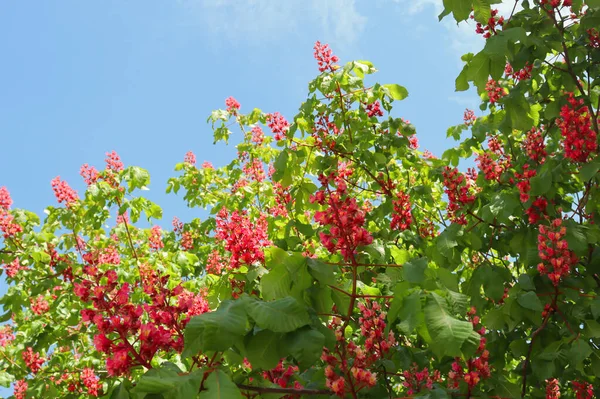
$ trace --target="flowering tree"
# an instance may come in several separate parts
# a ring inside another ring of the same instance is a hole
[[[600,52],[600,5],[599,0],[522,2],[523,10],[502,18],[486,1],[448,1],[442,16],[452,14],[457,22],[473,17],[486,45],[480,53],[464,55],[465,67],[456,80],[457,91],[476,86],[485,117],[466,110],[463,123],[447,130],[459,143],[438,158],[419,149],[413,125],[390,114],[393,102],[406,98],[408,92],[399,84],[365,84],[366,76],[377,71],[368,60],[340,65],[328,46],[317,42],[314,48],[320,74],[309,84],[309,96],[293,119],[255,109],[245,113],[233,97],[210,116],[216,142],[238,134],[238,158],[218,170],[207,161],[199,167],[192,152],[176,168],[180,175],[169,180],[167,192],[182,193],[188,206],[210,209],[211,218],[184,223],[175,218],[171,230],[157,225],[162,209],[138,193],[151,183],[148,173],[138,166],[125,167],[116,153],[108,153],[103,171],[84,164],[80,171],[88,189],[80,195],[58,176],[50,182],[59,204],[47,208],[44,222],[31,212],[14,208],[7,188],[0,188],[0,264],[11,286],[0,302],[4,309],[0,331],[0,384],[14,386],[14,398],[262,398],[338,397],[343,398],[592,398],[600,382],[600,211],[598,135]],[[478,169],[458,170],[459,161],[473,159]]]

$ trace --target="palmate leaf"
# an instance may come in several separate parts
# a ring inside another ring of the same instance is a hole
[[[245,346],[246,348],[246,354],[250,363],[255,367],[267,370],[276,367],[282,356],[279,352],[279,343],[282,339],[282,335],[268,330],[263,330],[250,337]]]
[[[296,360],[302,369],[312,366],[321,356],[325,342],[325,336],[317,330],[307,327],[303,328],[290,333],[286,334],[284,342],[287,349]]]
[[[462,321],[457,319],[451,315],[448,304],[445,298],[433,292],[427,298],[425,309],[425,320],[427,328],[432,340],[431,345],[432,350],[438,357],[449,356],[456,357],[461,355],[461,348],[466,342],[477,345],[479,341],[479,335],[474,331],[471,323],[467,321]]]
[[[243,397],[238,387],[234,384],[229,376],[224,372],[220,370],[214,370],[207,378],[204,385],[206,389],[200,392],[199,399],[242,399]]]
[[[283,264],[278,264],[271,269],[268,274],[264,275],[261,280],[260,287],[261,285],[261,292],[265,300],[272,300],[283,297],[290,296],[292,279],[287,267]]]
[[[208,350],[217,351],[222,351],[231,347],[236,339],[244,336],[247,330],[248,319],[244,305],[241,301],[233,301],[229,300],[222,302],[216,311],[207,313],[193,317],[187,325],[184,334],[184,339],[185,343],[182,355],[185,357],[193,356],[199,352]]]
[[[290,332],[310,323],[309,315],[305,307],[298,302],[294,297],[288,297],[268,302],[245,296],[244,301],[248,315],[255,321],[257,326],[276,332]]]
[[[198,369],[191,373],[187,374],[182,373],[175,365],[167,363],[160,368],[155,368],[150,370],[142,376],[134,388],[129,392],[136,398],[142,398],[147,397],[147,394],[160,394],[165,399],[183,399],[196,397],[200,388],[204,370]]]

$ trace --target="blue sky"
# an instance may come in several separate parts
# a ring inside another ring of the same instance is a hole
[[[406,85],[411,97],[397,105],[394,113],[415,123],[422,147],[438,155],[453,143],[445,140],[445,128],[461,122],[464,109],[478,106],[475,93],[454,93],[454,80],[461,68],[460,55],[481,48],[484,39],[474,34],[474,24],[457,26],[450,20],[437,22],[442,0],[109,0],[97,1],[63,0],[59,2],[4,2],[0,16],[0,138],[0,186],[7,186],[17,207],[29,209],[41,215],[45,206],[55,203],[49,181],[58,174],[82,193],[84,186],[78,172],[83,162],[103,167],[104,152],[116,150],[126,164],[146,167],[153,177],[148,196],[163,206],[166,224],[175,214],[186,219],[199,215],[199,210],[186,211],[182,198],[164,194],[167,178],[174,175],[173,167],[191,149],[200,161],[209,160],[218,166],[227,163],[235,153],[233,147],[213,146],[210,126],[204,122],[212,110],[223,106],[225,97],[236,96],[245,112],[257,107],[267,112],[279,111],[291,120],[306,94],[308,81],[318,73],[311,49],[316,40],[328,43],[343,62],[358,59],[371,60],[380,71],[375,77],[379,82]],[[0,283],[0,293],[5,291],[4,283]]]

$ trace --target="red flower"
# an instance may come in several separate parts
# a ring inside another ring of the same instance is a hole
[[[282,140],[285,136],[286,132],[288,131],[289,125],[288,121],[278,112],[267,115],[267,124],[268,126],[274,134],[274,137],[276,141]]]
[[[149,244],[151,249],[155,250],[159,250],[163,248],[164,244],[162,240],[162,231],[160,226],[156,225],[151,228],[149,240]]]
[[[391,229],[401,231],[410,228],[412,221],[411,206],[410,197],[405,193],[400,191],[396,194],[398,198],[393,201],[393,205],[394,213],[392,214]]]
[[[95,375],[94,370],[90,368],[85,368],[82,372],[80,377],[83,384],[87,389],[89,395],[97,397],[102,386],[99,381],[99,377]]]
[[[114,172],[118,172],[124,169],[124,165],[120,158],[118,154],[113,150],[112,152],[108,153],[106,153],[106,157],[105,161],[107,166],[106,169]]]
[[[227,111],[235,114],[240,108],[241,106],[239,102],[234,98],[230,96],[225,101],[225,103],[227,107]]]
[[[13,202],[9,193],[6,187],[0,187],[0,208],[4,208],[5,210],[9,209]]]
[[[32,347],[27,347],[26,351],[22,352],[22,357],[25,363],[30,370],[34,374],[38,372],[41,368],[42,364],[45,362],[45,358],[40,357],[39,353],[34,352]]]
[[[561,131],[564,140],[563,144],[565,153],[565,157],[577,162],[586,162],[592,153],[597,152],[597,136],[595,131],[591,129],[591,117],[588,107],[583,105],[584,103],[582,99],[576,100],[573,93],[568,93],[568,105],[563,106],[557,124]]]
[[[339,61],[338,57],[332,54],[332,50],[330,49],[328,44],[321,44],[320,41],[317,41],[314,46],[314,57],[318,63],[318,68],[320,72],[324,72],[328,69],[332,71],[336,70],[333,65]]]
[[[184,161],[186,163],[192,165],[196,165],[196,158],[195,154],[191,151],[189,151],[185,154]]]
[[[14,393],[15,399],[25,399],[26,397],[28,387],[28,383],[24,380],[19,380],[15,382],[14,389]]]
[[[52,188],[59,203],[65,202],[68,208],[75,203],[79,198],[76,191],[69,186],[67,182],[61,180],[59,176],[58,176],[51,181]]]
[[[95,167],[91,166],[90,166],[86,163],[81,166],[80,170],[80,174],[83,178],[85,182],[88,186],[96,182],[99,176],[98,177],[98,172]]]
[[[506,93],[502,87],[497,84],[499,83],[492,79],[490,79],[486,84],[486,89],[488,96],[489,101],[491,104],[495,104],[501,98],[507,95],[506,94]]]
[[[571,267],[577,263],[578,259],[574,252],[569,250],[567,241],[564,238],[566,234],[566,227],[562,226],[562,219],[558,218],[554,220],[550,226],[540,225],[538,239],[538,252],[539,256],[542,261],[538,265],[538,270],[542,275],[546,274],[555,286],[557,286],[561,278],[569,274]]]
[[[558,380],[554,378],[553,378],[546,381],[546,399],[559,399],[561,395],[560,393],[560,389]]]

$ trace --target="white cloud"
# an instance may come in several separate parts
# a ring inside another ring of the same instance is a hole
[[[327,36],[333,38],[332,42],[337,44],[343,46],[356,42],[358,36],[364,29],[367,19],[357,11],[355,4],[355,0],[313,0],[312,5],[313,12],[320,20],[322,29],[324,29]]]
[[[179,0],[181,4],[186,5],[190,11],[200,15],[204,27],[211,33],[221,35],[234,42],[256,44],[273,42],[291,34],[299,35],[312,28],[322,31],[314,36],[320,36],[324,35],[331,38],[330,42],[343,46],[350,46],[357,40],[366,23],[366,17],[360,14],[356,7],[355,0],[314,0],[310,1],[302,0]]]
[[[475,24],[472,20],[464,21],[457,25],[451,14],[444,18],[441,23],[448,31],[448,36],[445,38],[449,43],[452,50],[462,54],[469,52],[476,52],[482,49],[485,43],[481,35],[475,34]],[[401,11],[406,17],[410,17],[430,9],[436,18],[444,10],[443,0],[393,0],[393,2],[402,5]],[[511,13],[515,4],[513,1],[506,1],[502,3],[492,5],[492,9],[498,9],[499,13],[507,18]],[[515,13],[523,8],[518,4]]]

